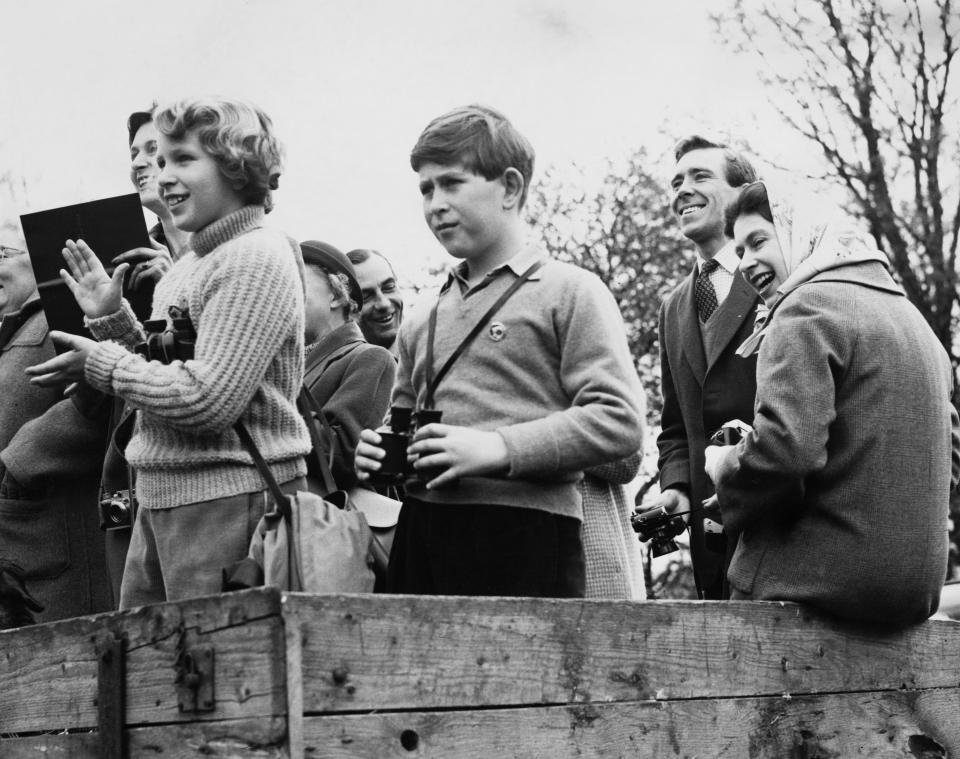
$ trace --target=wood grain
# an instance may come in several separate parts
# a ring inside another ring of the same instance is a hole
[[[94,637],[106,628],[127,636],[127,724],[226,719],[284,714],[286,700],[283,660],[283,628],[280,616],[280,594],[275,591],[252,591],[70,620],[0,633],[0,734],[96,727],[97,662],[94,651]],[[216,711],[205,714],[180,714],[175,686],[177,649],[182,640],[185,645],[213,645],[216,650]]]
[[[934,621],[895,634],[841,624],[791,604],[731,602],[657,602],[647,603],[501,598],[439,598],[391,596],[302,596],[290,599],[287,623],[301,626],[305,713],[408,708],[417,709],[675,699],[955,687],[960,685],[960,624]],[[337,670],[347,679],[332,677]]]
[[[859,756],[871,759],[931,759],[956,755],[960,748],[960,689],[821,695],[787,699],[778,697],[599,704],[481,710],[464,710],[317,716],[305,719],[305,755],[335,759],[381,759],[414,757],[441,759],[587,759],[641,757],[702,759],[848,759]]]

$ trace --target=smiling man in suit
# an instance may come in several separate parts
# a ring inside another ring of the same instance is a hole
[[[672,512],[688,512],[715,492],[704,472],[704,451],[708,437],[724,423],[737,418],[748,423],[753,419],[756,359],[736,356],[736,348],[752,333],[758,298],[738,270],[739,259],[724,232],[724,210],[737,196],[740,186],[756,180],[756,171],[743,155],[724,145],[693,135],[679,142],[675,149],[676,166],[671,180],[672,208],[684,234],[697,248],[697,263],[690,275],[663,301],[658,318],[663,400],[662,430],[658,440],[661,496],[644,507],[661,506]],[[736,539],[726,536],[727,545],[706,545],[702,511],[689,514],[691,554],[699,597],[714,600],[729,596],[724,571]]]

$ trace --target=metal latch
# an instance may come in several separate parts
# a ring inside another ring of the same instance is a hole
[[[179,711],[197,713],[215,711],[214,674],[214,646],[196,646],[180,650],[176,666],[176,681]]]

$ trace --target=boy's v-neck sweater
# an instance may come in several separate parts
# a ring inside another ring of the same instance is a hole
[[[197,334],[194,359],[169,363],[149,362],[131,350],[145,335],[126,301],[118,312],[86,323],[100,343],[86,360],[86,379],[97,388],[122,397],[142,412],[125,454],[137,474],[137,494],[141,507],[166,508],[259,490],[266,486],[232,427],[238,418],[243,421],[280,483],[306,473],[302,456],[310,450],[309,436],[294,402],[302,382],[304,359],[302,258],[285,234],[262,226],[264,209],[250,205],[207,226],[192,237],[191,250],[182,256],[156,286],[151,318],[168,320],[171,307],[188,312]]]
[[[407,482],[407,493],[424,501],[457,504],[494,504],[536,509],[582,520],[581,500],[576,485],[584,469],[624,458],[641,449],[643,429],[643,394],[629,351],[623,321],[613,296],[597,276],[572,265],[549,259],[499,310],[438,385],[434,405],[443,412],[442,423],[499,432],[508,449],[509,471],[502,475],[461,477],[457,486],[428,490],[414,480]],[[434,371],[439,369],[483,315],[530,265],[547,254],[530,246],[471,287],[464,266],[454,271],[438,295]],[[401,327],[399,368],[392,403],[396,406],[420,406],[425,400],[430,307],[415,310]]]

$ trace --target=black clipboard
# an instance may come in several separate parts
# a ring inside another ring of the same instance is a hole
[[[82,239],[89,245],[111,276],[115,268],[111,260],[122,252],[138,247],[151,247],[139,195],[131,193],[119,196],[21,215],[20,220],[45,315],[50,329],[85,336],[90,336],[83,323],[83,315],[72,294],[60,278],[59,271],[67,266],[62,254],[65,241]],[[124,295],[141,321],[149,319],[153,293],[153,281],[148,282],[134,290],[128,289],[129,273],[124,284]]]

